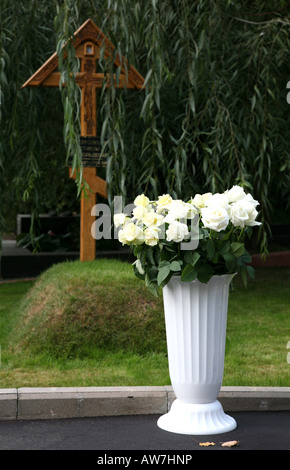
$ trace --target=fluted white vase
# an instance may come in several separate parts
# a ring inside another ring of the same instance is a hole
[[[197,280],[190,282],[182,282],[179,276],[173,276],[169,282],[163,289],[163,294],[169,369],[172,386],[176,397],[168,413],[160,417],[157,423],[159,427],[167,431],[184,434],[203,435],[218,434],[230,431],[236,428],[237,424],[235,420],[226,414],[217,398],[222,384],[224,364],[229,285],[234,275],[212,276],[208,283],[202,283]]]

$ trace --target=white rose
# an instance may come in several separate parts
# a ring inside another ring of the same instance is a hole
[[[143,232],[141,228],[136,225],[135,225],[132,221],[125,226],[123,230],[120,230],[119,234],[118,234],[120,242],[120,236],[125,242],[126,244],[132,243],[136,245],[136,244],[140,244],[144,242],[145,237]],[[124,241],[122,241],[123,244],[124,242]]]
[[[117,229],[121,224],[122,226],[125,222],[127,215],[123,213],[119,213],[114,215],[114,224],[116,227]]]
[[[258,214],[254,204],[245,198],[232,204],[229,212],[230,214],[230,219],[233,225],[243,228],[246,226],[252,226],[261,225],[261,223],[255,220]]]
[[[260,204],[259,203],[258,201],[253,199],[252,195],[248,193],[245,197],[245,200],[249,202],[255,207]]]
[[[236,202],[239,200],[243,199],[246,195],[243,188],[241,186],[235,185],[230,189],[224,193],[227,195],[229,202]]]
[[[164,217],[161,215],[154,212],[156,211],[150,211],[145,214],[142,220],[145,225],[150,227],[153,226],[159,226],[162,222],[163,224]]]
[[[200,209],[205,207],[206,206],[206,202],[212,195],[212,193],[208,192],[210,193],[205,193],[202,195],[197,193],[191,201],[191,204]]]
[[[157,208],[157,212],[159,213],[164,209],[168,208],[172,202],[172,197],[168,194],[164,194],[161,196],[159,196],[157,202],[156,200]]]
[[[122,242],[122,245],[128,245],[130,244],[126,238],[125,236],[125,232],[124,229],[121,229],[118,233],[118,239],[121,244]]]
[[[143,194],[138,196],[137,196],[134,201],[134,204],[137,206],[141,205],[142,206],[146,206],[148,205],[150,201],[149,201],[148,197],[147,197]]]
[[[174,221],[178,219],[183,219],[187,218],[190,209],[189,205],[181,200],[174,200],[170,205],[168,211],[168,213],[164,219],[164,222],[172,223]]]
[[[202,217],[201,219],[204,226],[204,227],[209,228],[215,231],[220,232],[221,230],[225,230],[229,222],[229,217],[228,213],[226,209],[222,207],[217,208],[213,207],[208,207],[206,208],[202,208],[201,211]]]
[[[172,221],[174,222],[170,223],[168,229],[166,230],[167,240],[168,241],[181,242],[189,233],[187,225],[178,221]]]
[[[141,220],[142,221],[147,212],[147,210],[145,206],[141,205],[137,205],[133,210],[133,215],[137,220]]]
[[[145,230],[145,244],[149,245],[150,246],[156,246],[159,240],[158,235],[159,229],[151,227],[146,229]]]
[[[216,193],[212,195],[205,201],[205,203],[206,207],[215,208],[217,209],[222,208],[227,210],[229,207],[229,200],[226,193]]]

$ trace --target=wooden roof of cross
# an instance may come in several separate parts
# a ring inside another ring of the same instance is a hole
[[[97,52],[93,54],[94,59],[98,60],[100,56],[100,49],[105,46],[104,57],[112,57],[114,53],[115,48],[111,42],[90,18],[74,33],[73,44],[76,50],[76,55],[82,57],[84,53],[81,46],[86,42],[91,41],[96,46]],[[56,51],[22,86],[21,88],[28,86],[59,86],[60,73],[56,71],[59,61]],[[142,89],[144,85],[144,79],[134,67],[128,64],[128,62],[123,55],[122,59],[117,52],[114,62],[114,65],[118,67],[121,66],[121,71],[118,80],[114,77],[115,86],[118,88]],[[103,73],[99,73],[90,71],[90,80],[92,80],[96,88],[101,88],[105,79],[109,86],[109,77],[106,77]],[[85,85],[86,77],[86,71],[82,71],[76,74],[76,81],[80,86]],[[126,64],[127,72],[126,74],[125,65]]]

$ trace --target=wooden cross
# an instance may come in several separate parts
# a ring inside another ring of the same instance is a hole
[[[100,57],[101,49],[104,48],[104,58],[112,58],[114,53],[114,46],[95,24],[92,20],[88,19],[74,34],[73,44],[75,48],[76,54],[80,61],[80,72],[76,74],[76,83],[81,87],[82,95],[80,112],[81,134],[82,138],[92,138],[97,136],[97,104],[96,89],[104,86],[104,80],[109,87],[111,83],[111,78],[103,73],[97,73],[97,64]],[[107,198],[106,181],[97,175],[97,166],[83,166],[83,180],[89,185],[90,190],[86,196],[82,193],[81,198],[80,247],[80,261],[94,260],[96,255],[95,240],[91,234],[91,226],[95,219],[91,214],[92,207],[96,204],[96,193]],[[56,71],[58,66],[58,56],[55,52],[21,87],[32,86],[39,86],[58,87],[60,80],[60,72]],[[129,65],[126,59],[116,54],[114,65],[122,68],[118,78],[115,73],[113,77],[115,87],[141,90],[144,86],[144,79],[133,66]],[[70,167],[69,176],[75,179],[75,175]]]

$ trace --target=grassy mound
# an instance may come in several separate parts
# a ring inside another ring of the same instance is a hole
[[[149,351],[166,353],[166,340],[162,296],[158,300],[149,293],[144,283],[135,277],[130,264],[114,260],[99,260],[91,262],[81,263],[77,261],[58,264],[43,273],[24,299],[20,307],[23,312],[17,334],[17,342],[20,347],[35,353],[45,353],[58,358],[93,357],[96,350],[104,349],[114,351],[125,350],[143,354]]]

